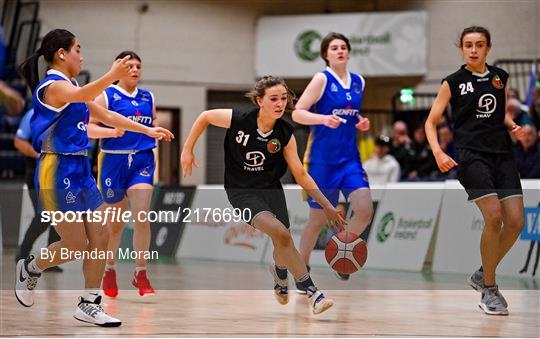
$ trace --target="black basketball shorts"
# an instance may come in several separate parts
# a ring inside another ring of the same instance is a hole
[[[457,174],[460,182],[468,194],[468,201],[475,201],[488,196],[492,196],[497,195],[500,201],[513,197],[523,195],[520,179],[515,161],[513,152],[503,154],[482,152],[474,150],[461,148],[457,150],[458,160],[458,167]]]
[[[249,213],[250,217],[246,222],[252,226],[252,222],[258,214],[265,212],[269,212],[276,216],[277,219],[285,225],[287,229],[290,227],[289,219],[286,202],[283,189],[226,189],[227,194],[229,201],[233,207],[242,210],[249,209],[251,213]]]

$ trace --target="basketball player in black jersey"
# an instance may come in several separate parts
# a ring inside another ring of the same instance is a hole
[[[469,200],[475,202],[483,216],[485,225],[481,236],[480,247],[482,262],[482,267],[468,279],[469,284],[476,290],[482,293],[480,305],[486,314],[499,315],[508,315],[507,302],[497,288],[495,274],[497,266],[516,241],[524,224],[524,211],[521,184],[514,158],[509,131],[519,140],[523,135],[521,127],[516,125],[506,113],[506,102],[508,75],[504,70],[487,64],[486,58],[491,46],[490,32],[484,27],[472,26],[463,31],[460,38],[459,45],[466,64],[457,71],[444,79],[425,125],[426,134],[440,170],[446,172],[458,164],[441,149],[437,139],[436,127],[447,105],[451,104],[455,124],[454,133],[459,164],[458,171],[458,178],[468,194]]]
[[[203,112],[194,124],[183,148],[181,156],[181,164],[184,177],[191,174],[193,165],[198,166],[193,151],[196,141],[209,124],[227,129],[224,145],[225,153],[225,188],[230,202],[233,207],[241,209],[250,209],[252,218],[248,220],[249,224],[270,236],[274,246],[274,264],[271,269],[275,282],[274,290],[277,300],[282,304],[288,303],[288,289],[287,270],[290,270],[296,281],[306,289],[315,314],[321,313],[333,305],[333,301],[327,298],[314,286],[305,264],[294,245],[289,229],[289,221],[284,193],[279,180],[285,173],[288,166],[296,180],[323,208],[329,220],[339,226],[343,226],[345,222],[339,213],[319,190],[312,178],[306,172],[298,156],[296,141],[293,135],[293,126],[281,118],[286,110],[294,110],[292,96],[285,83],[280,77],[265,76],[255,84],[254,89],[246,95],[259,107],[244,113],[235,109],[216,109]]]

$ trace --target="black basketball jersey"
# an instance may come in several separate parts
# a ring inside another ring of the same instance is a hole
[[[504,124],[506,105],[506,99],[505,90],[508,78],[508,74],[502,69],[488,65],[485,73],[481,74],[468,71],[464,64],[458,71],[445,78],[449,85],[451,93],[451,105],[455,124],[454,129],[454,137],[457,148],[463,148],[492,153],[504,153],[511,152],[511,140]]]
[[[287,164],[283,155],[283,149],[288,143],[293,133],[294,127],[289,123],[281,118],[276,121],[272,131],[265,133],[259,130],[257,124],[258,108],[247,112],[243,112],[233,109],[231,125],[226,134],[224,143],[225,157],[225,188],[272,188],[281,187],[279,181],[286,171]]]

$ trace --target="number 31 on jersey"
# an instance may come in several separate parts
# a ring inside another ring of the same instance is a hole
[[[246,146],[249,138],[250,136],[249,134],[245,134],[243,131],[239,131],[235,139],[237,143],[241,144],[244,146]]]

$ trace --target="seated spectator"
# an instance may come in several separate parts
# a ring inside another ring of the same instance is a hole
[[[534,122],[534,124],[537,130],[540,130],[540,83],[537,83],[537,87],[534,89],[532,97],[532,102],[530,107],[529,108],[529,113]]]
[[[525,104],[522,101],[518,90],[514,88],[509,88],[507,98],[508,100],[513,98],[518,100],[520,103],[520,109],[525,112],[527,112],[529,111],[529,107]]]
[[[538,133],[535,127],[531,125],[523,125],[524,136],[515,147],[516,164],[521,178],[526,179],[536,179],[540,178],[540,143],[538,139]]]
[[[366,171],[367,172],[370,184],[384,184],[388,182],[397,182],[400,178],[400,168],[399,164],[393,156],[387,153],[389,152],[390,138],[386,136],[380,136],[375,142],[375,151],[371,158],[364,162],[363,166]]]
[[[455,160],[456,158],[456,154],[455,145],[453,141],[453,134],[449,126],[447,125],[441,125],[438,130],[439,138],[439,142],[441,147],[443,151]]]
[[[438,167],[430,147],[427,141],[423,123],[414,130],[412,146],[413,154],[413,169],[407,175],[407,179],[412,180],[417,180],[430,179],[439,173]]]
[[[512,98],[507,101],[507,112],[515,123],[520,126],[523,126],[529,124],[534,126],[534,122],[531,116],[525,111],[521,109],[522,104],[517,98]]]
[[[2,81],[0,81],[0,116],[2,116],[4,112],[10,115],[18,115],[22,113],[24,108],[24,101],[21,95],[15,90],[10,87]]]
[[[402,121],[396,121],[393,125],[393,131],[392,142],[389,147],[389,154],[393,156],[398,162],[400,166],[401,170],[401,179],[406,178],[409,173],[413,170],[413,152],[411,146],[411,141],[408,135],[408,129],[406,123]]]

